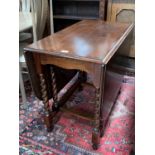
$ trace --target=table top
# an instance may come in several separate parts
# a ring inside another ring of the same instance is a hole
[[[19,32],[21,32],[28,29],[32,27],[32,14],[28,12],[19,12]]]
[[[93,62],[106,64],[115,53],[119,47],[133,28],[133,24],[121,23],[111,23],[105,22],[102,20],[83,20],[56,33],[38,41],[32,44],[25,48],[25,51],[37,52],[47,54],[63,57],[76,59]]]

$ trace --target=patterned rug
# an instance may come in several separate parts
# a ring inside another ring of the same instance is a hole
[[[91,135],[93,126],[91,122],[73,116],[69,114],[63,113],[59,113],[60,117],[59,121],[56,123],[52,132],[48,133],[44,124],[42,117],[42,110],[43,104],[32,94],[28,97],[28,101],[26,105],[20,104],[19,127],[20,127],[19,152],[22,155],[129,155],[134,149],[134,111],[135,107],[134,96],[134,77],[125,76],[114,73],[108,73],[107,83],[105,97],[105,107],[104,112],[111,102],[115,102],[109,119],[107,123],[105,132],[104,136],[100,139],[100,148],[96,151],[92,150]],[[66,104],[70,108],[74,107],[79,108],[80,111],[87,113],[93,113],[94,100],[94,90],[89,87],[84,87],[83,91],[76,91],[69,100]],[[68,84],[61,92],[60,95],[61,96],[69,86]],[[111,89],[113,85],[116,89]]]

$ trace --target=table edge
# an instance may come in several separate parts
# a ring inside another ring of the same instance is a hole
[[[51,52],[48,50],[35,49],[30,47],[26,47],[24,48],[24,52],[33,52],[42,54],[46,54],[54,56],[61,57],[65,58],[78,60],[81,61],[85,61],[94,63],[103,64],[103,65],[108,63],[108,62],[110,59],[115,53],[126,38],[129,33],[130,33],[134,26],[134,25],[132,22],[125,31],[124,33],[119,39],[113,48],[112,49],[111,48],[109,52],[104,59],[100,59],[87,57],[72,55],[67,55],[64,53],[58,53],[53,51]]]
[[[129,34],[132,30],[134,26],[134,23],[133,23],[130,25],[129,26],[125,31],[124,34],[120,37],[116,44],[111,48],[109,52],[102,61],[104,64],[107,64],[109,60],[109,58],[110,60],[112,56],[113,56],[120,46],[124,41]]]

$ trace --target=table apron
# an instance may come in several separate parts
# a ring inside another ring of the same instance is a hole
[[[102,70],[103,64],[101,64],[90,62],[79,60],[68,58],[59,57],[50,55],[42,54],[40,54],[40,61],[42,65],[50,64],[53,65],[66,69],[76,69],[82,71],[84,71],[90,74],[92,78],[93,83],[96,88],[99,88],[100,86],[100,79]]]

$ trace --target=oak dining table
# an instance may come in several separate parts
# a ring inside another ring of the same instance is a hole
[[[84,20],[70,26],[52,35],[46,37],[28,46],[24,49],[25,53],[25,56],[32,83],[33,89],[37,97],[41,100],[43,100],[44,106],[44,118],[48,131],[52,131],[54,124],[54,119],[61,108],[65,103],[71,95],[81,84],[86,82],[87,74],[91,75],[92,79],[92,85],[95,89],[95,97],[94,116],[92,120],[93,124],[92,137],[92,146],[94,149],[98,149],[100,141],[100,137],[104,135],[105,124],[101,107],[104,106],[104,90],[106,67],[108,63],[117,51],[118,49],[132,30],[134,25],[131,23],[110,23],[99,19],[97,20]],[[58,98],[58,93],[64,86],[73,77],[78,74],[78,77],[73,85],[65,94],[62,98]],[[53,97],[53,102],[52,109],[49,105],[49,100]],[[63,76],[63,70],[65,73],[70,72],[67,76]]]

